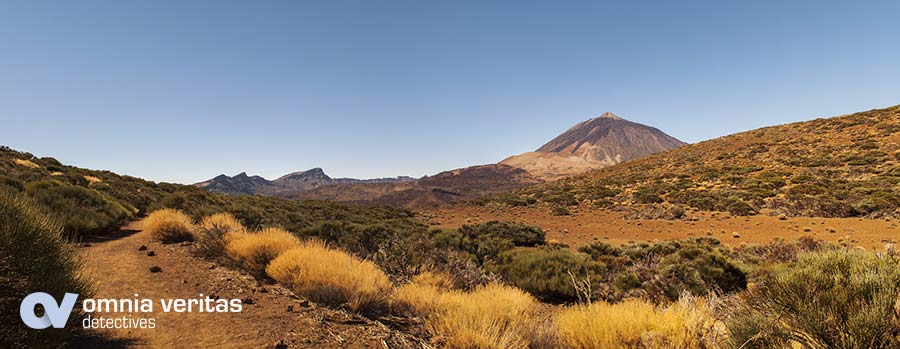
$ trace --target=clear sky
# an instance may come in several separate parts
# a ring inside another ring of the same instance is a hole
[[[155,180],[188,183],[243,171],[271,178],[299,169],[322,167],[332,176],[363,178],[404,175],[419,176],[459,167],[492,162],[536,148],[575,123],[608,111],[658,128],[684,141],[695,142],[753,128],[900,104],[900,2],[896,1],[633,1],[283,1],[22,1],[0,1],[0,144],[88,168],[105,169]]]

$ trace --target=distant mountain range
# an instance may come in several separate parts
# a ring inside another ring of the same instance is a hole
[[[430,176],[426,176],[414,181],[396,183],[356,183],[322,186],[311,190],[285,195],[297,199],[307,199],[328,200],[364,204],[382,204],[412,208],[430,206],[461,200],[475,198],[483,195],[514,190],[529,185],[541,183],[543,181],[530,175],[527,171],[509,166],[497,164],[487,164],[446,171]]]
[[[598,117],[580,122],[536,150],[507,158],[499,163],[526,170],[536,177],[550,180],[583,173],[589,170],[605,167],[686,145],[687,144],[655,128],[626,120],[612,113],[607,112]]]
[[[604,114],[577,124],[535,151],[510,157],[497,164],[480,165],[447,171],[417,179],[406,177],[371,179],[330,178],[319,168],[289,174],[271,181],[258,176],[248,176],[245,172],[232,177],[222,175],[194,185],[210,191],[231,194],[273,195],[299,199],[315,199],[368,204],[384,204],[409,207],[429,206],[513,190],[526,186],[577,174],[635,159],[659,152],[676,148],[686,144],[654,128],[625,120],[611,113]]]
[[[314,168],[309,170],[295,172],[285,175],[274,180],[268,180],[259,176],[248,176],[245,171],[232,177],[223,174],[206,181],[195,184],[195,186],[214,192],[229,194],[268,195],[277,195],[294,193],[312,189],[322,186],[337,184],[366,183],[398,183],[415,181],[415,178],[402,176],[393,178],[363,179],[343,178],[332,178],[325,174],[324,170],[320,168]]]

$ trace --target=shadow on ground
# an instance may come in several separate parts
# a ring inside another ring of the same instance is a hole
[[[81,239],[80,243],[101,243],[116,240],[130,236],[136,233],[140,232],[140,230],[128,229],[121,229],[110,233],[90,235],[85,236]]]

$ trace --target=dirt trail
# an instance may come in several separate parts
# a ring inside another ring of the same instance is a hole
[[[154,313],[137,313],[93,314],[97,316],[144,318],[156,318],[156,329],[102,329],[89,331],[91,337],[103,337],[106,345],[118,342],[120,346],[161,347],[271,348],[283,340],[288,348],[383,348],[387,345],[392,348],[400,335],[382,324],[340,311],[321,307],[293,296],[289,291],[279,286],[261,283],[246,275],[194,256],[190,245],[172,244],[165,245],[152,241],[146,233],[136,230],[133,224],[114,234],[87,243],[81,250],[84,260],[86,274],[94,283],[94,298],[133,299],[137,293],[140,298],[154,298]],[[241,313],[165,313],[159,303],[160,298],[201,298],[200,294],[228,299],[239,298],[244,300],[243,309]],[[149,270],[153,266],[158,266],[163,271],[154,273]],[[147,246],[147,250],[139,250],[142,246]],[[155,256],[147,256],[151,250]]]

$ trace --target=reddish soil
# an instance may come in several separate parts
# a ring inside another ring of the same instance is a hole
[[[897,220],[848,218],[781,218],[764,214],[747,217],[736,217],[724,213],[688,212],[686,219],[678,220],[644,219],[625,219],[628,213],[620,210],[573,208],[569,216],[553,216],[550,207],[544,206],[515,207],[455,205],[420,212],[435,227],[457,227],[463,224],[499,220],[519,222],[539,226],[545,230],[548,240],[553,240],[576,247],[600,241],[616,245],[631,242],[678,239],[707,236],[715,237],[727,245],[754,244],[765,244],[776,238],[792,240],[808,235],[818,239],[871,249],[883,249],[886,243],[896,243],[900,238],[900,228]]]
[[[84,259],[85,273],[94,284],[94,298],[133,298],[136,293],[141,298],[154,298],[154,313],[114,314],[109,316],[152,317],[156,319],[156,329],[110,330],[91,330],[87,341],[103,341],[105,347],[114,342],[118,346],[247,348],[273,347],[282,340],[290,348],[397,348],[410,344],[414,338],[389,328],[381,322],[369,320],[343,311],[325,308],[300,299],[284,288],[258,281],[247,275],[193,255],[191,245],[173,244],[165,245],[152,241],[146,233],[127,229],[106,237],[108,241],[91,241],[88,246],[80,248]],[[159,303],[160,298],[198,298],[201,293],[205,296],[213,295],[226,299],[240,298],[245,300],[241,313],[163,313]],[[150,272],[151,266],[158,266],[163,271],[155,273]],[[143,244],[148,250],[138,251]],[[149,251],[155,252],[155,256],[148,256]]]

